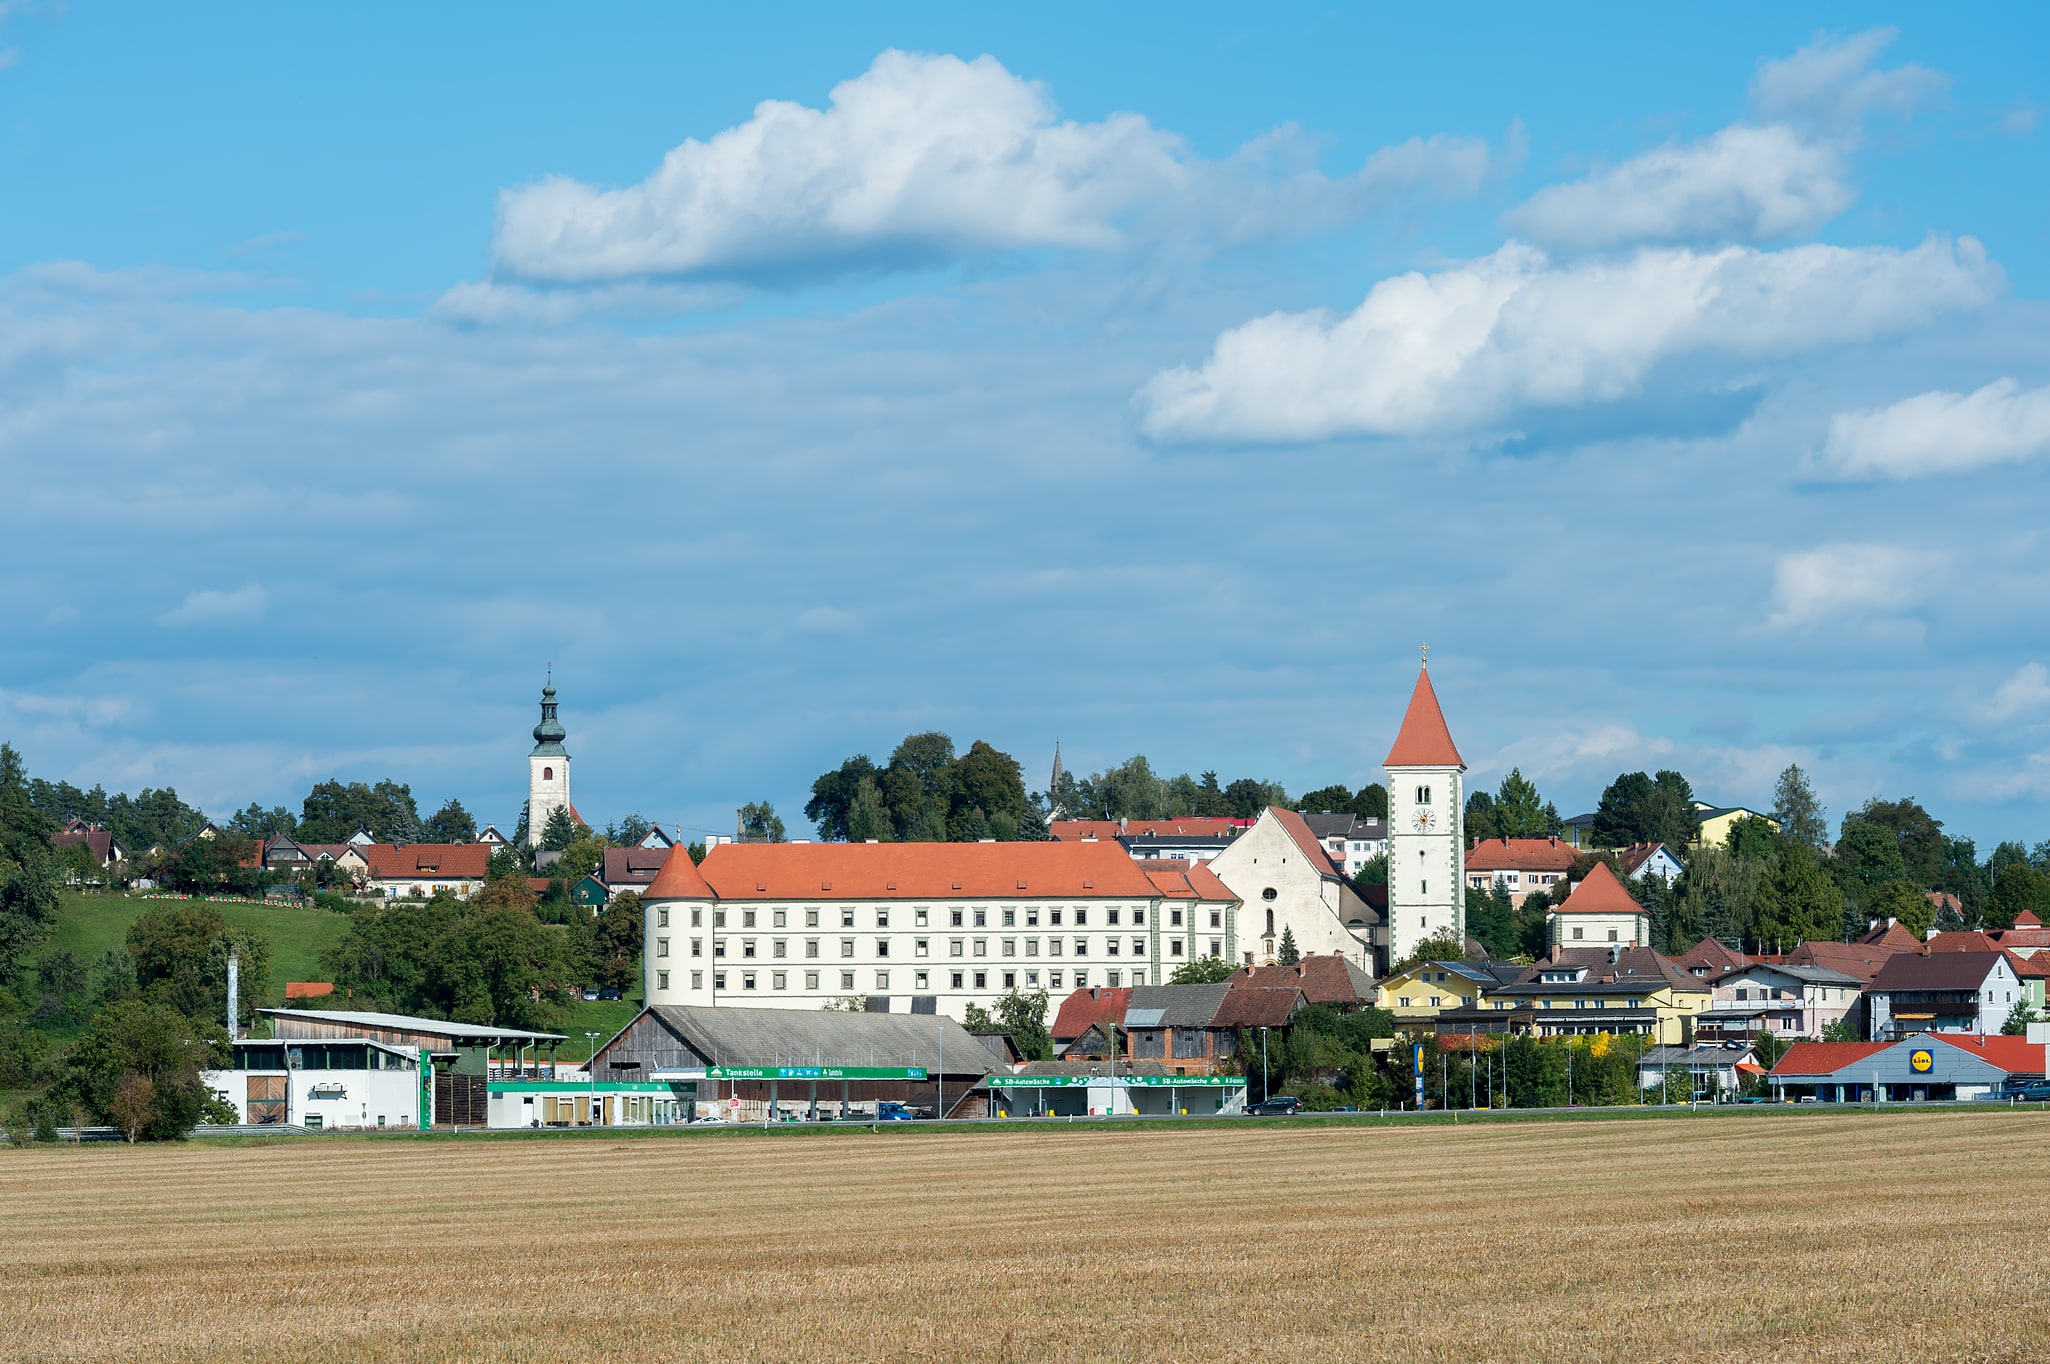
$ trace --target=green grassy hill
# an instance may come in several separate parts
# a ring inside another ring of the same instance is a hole
[[[349,931],[349,917],[322,909],[289,906],[207,902],[230,926],[258,931],[270,941],[273,950],[272,975],[268,997],[254,1002],[261,1007],[282,1005],[285,982],[328,979],[320,963],[321,952],[341,939]],[[103,895],[67,895],[49,938],[29,954],[31,961],[59,948],[68,948],[89,966],[110,948],[124,945],[128,927],[149,910],[176,902]],[[562,1060],[583,1059],[591,1048],[586,1032],[600,1032],[600,1046],[639,1013],[637,998],[618,1002],[576,1001],[551,1030],[570,1038],[559,1050]],[[45,1029],[55,1038],[67,1040],[81,1029],[58,1025]]]
[[[270,997],[257,1002],[264,1005],[281,1005],[286,981],[326,979],[319,961],[320,953],[346,935],[350,922],[345,916],[323,909],[251,904],[208,902],[229,926],[259,931],[270,941],[273,953]],[[99,895],[67,895],[49,939],[30,955],[37,960],[50,951],[67,947],[89,966],[109,949],[124,945],[128,926],[151,909],[175,903],[171,901]]]

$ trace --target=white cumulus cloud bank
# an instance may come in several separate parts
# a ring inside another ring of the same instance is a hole
[[[1837,620],[1895,614],[1928,598],[1935,590],[1943,558],[1934,552],[1881,543],[1839,543],[1783,554],[1775,562],[1773,598],[1775,609],[1768,624],[1782,628],[1803,628]]]
[[[501,274],[542,283],[570,284],[707,274],[774,275],[865,263],[944,261],[974,251],[1034,248],[1111,249],[1127,241],[1131,220],[1151,213],[1168,230],[1185,230],[1192,214],[1224,242],[1305,228],[1413,192],[1454,195],[1474,192],[1489,172],[1494,157],[1482,141],[1449,137],[1419,139],[1379,152],[1352,176],[1328,179],[1308,160],[1307,141],[1293,129],[1278,130],[1221,163],[1193,157],[1179,137],[1130,112],[1095,122],[1063,121],[1044,86],[1015,76],[993,58],[881,53],[867,72],[835,87],[825,110],[781,100],[763,101],[748,122],[674,148],[646,181],[608,191],[560,176],[501,193],[494,259]]]
[[[176,607],[157,617],[159,625],[175,628],[241,622],[261,617],[267,605],[267,593],[260,585],[252,583],[233,591],[203,590],[192,592]]]
[[[1823,473],[1846,480],[1903,479],[2025,461],[2050,453],[2050,386],[2024,389],[2012,378],[2002,378],[1969,394],[1945,391],[1923,393],[1882,408],[1837,413],[1817,461]]]
[[[1696,142],[1658,148],[1584,179],[1546,188],[1504,216],[1510,230],[1548,245],[1593,248],[1633,241],[1784,238],[1806,233],[1842,213],[1855,199],[1840,145],[1810,139],[1787,125],[1748,126],[1739,124]]]
[[[1430,273],[1414,272],[1382,280],[1353,313],[1274,313],[1223,333],[1201,367],[1178,367],[1155,376],[1139,395],[1143,429],[1155,440],[1312,441],[1340,435],[1407,435],[1499,429],[1521,412],[1605,403],[1637,396],[1658,367],[1685,358],[1765,359],[1892,334],[1992,298],[2003,279],[1975,239],[1931,239],[1910,250],[1807,245],[1771,252],[1737,245],[1718,249],[1648,248],[1617,258],[1555,263],[1537,248],[1512,242],[1487,257]]]
[[[1509,231],[1553,248],[1596,249],[1634,242],[1786,239],[1810,232],[1847,210],[1857,197],[1847,167],[1866,116],[1885,109],[1903,114],[1944,85],[1944,76],[1916,65],[1879,70],[1873,64],[1896,35],[1892,29],[1876,29],[1841,39],[1824,37],[1786,58],[1762,63],[1750,89],[1751,118],[1693,142],[1668,144],[1571,182],[1545,188],[1503,216]]]
[[[2022,666],[1999,687],[1983,710],[1988,717],[1996,721],[2007,721],[2021,715],[2037,712],[2050,705],[2050,670],[2040,663],[2030,662]]]

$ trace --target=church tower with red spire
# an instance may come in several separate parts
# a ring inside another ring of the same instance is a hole
[[[1424,940],[1439,938],[1465,941],[1464,888],[1463,761],[1451,737],[1428,672],[1427,652],[1399,731],[1385,761],[1389,807],[1388,923],[1387,940],[1390,963],[1406,960]]]

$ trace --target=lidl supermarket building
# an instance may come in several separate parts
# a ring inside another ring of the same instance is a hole
[[[1770,1072],[1769,1083],[1776,1096],[1843,1102],[1908,1102],[1982,1098],[1996,1093],[2009,1081],[2044,1077],[2046,1045],[2019,1037],[1933,1032],[1916,1034],[1897,1042],[1834,1043],[1800,1042],[1791,1047]]]

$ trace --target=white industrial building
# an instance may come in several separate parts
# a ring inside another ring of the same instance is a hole
[[[427,1128],[431,1123],[431,1053],[361,1037],[342,1039],[239,1039],[233,1042],[230,1067],[204,1073],[202,1081],[236,1108],[238,1122],[249,1125],[282,1125],[330,1130]]]

